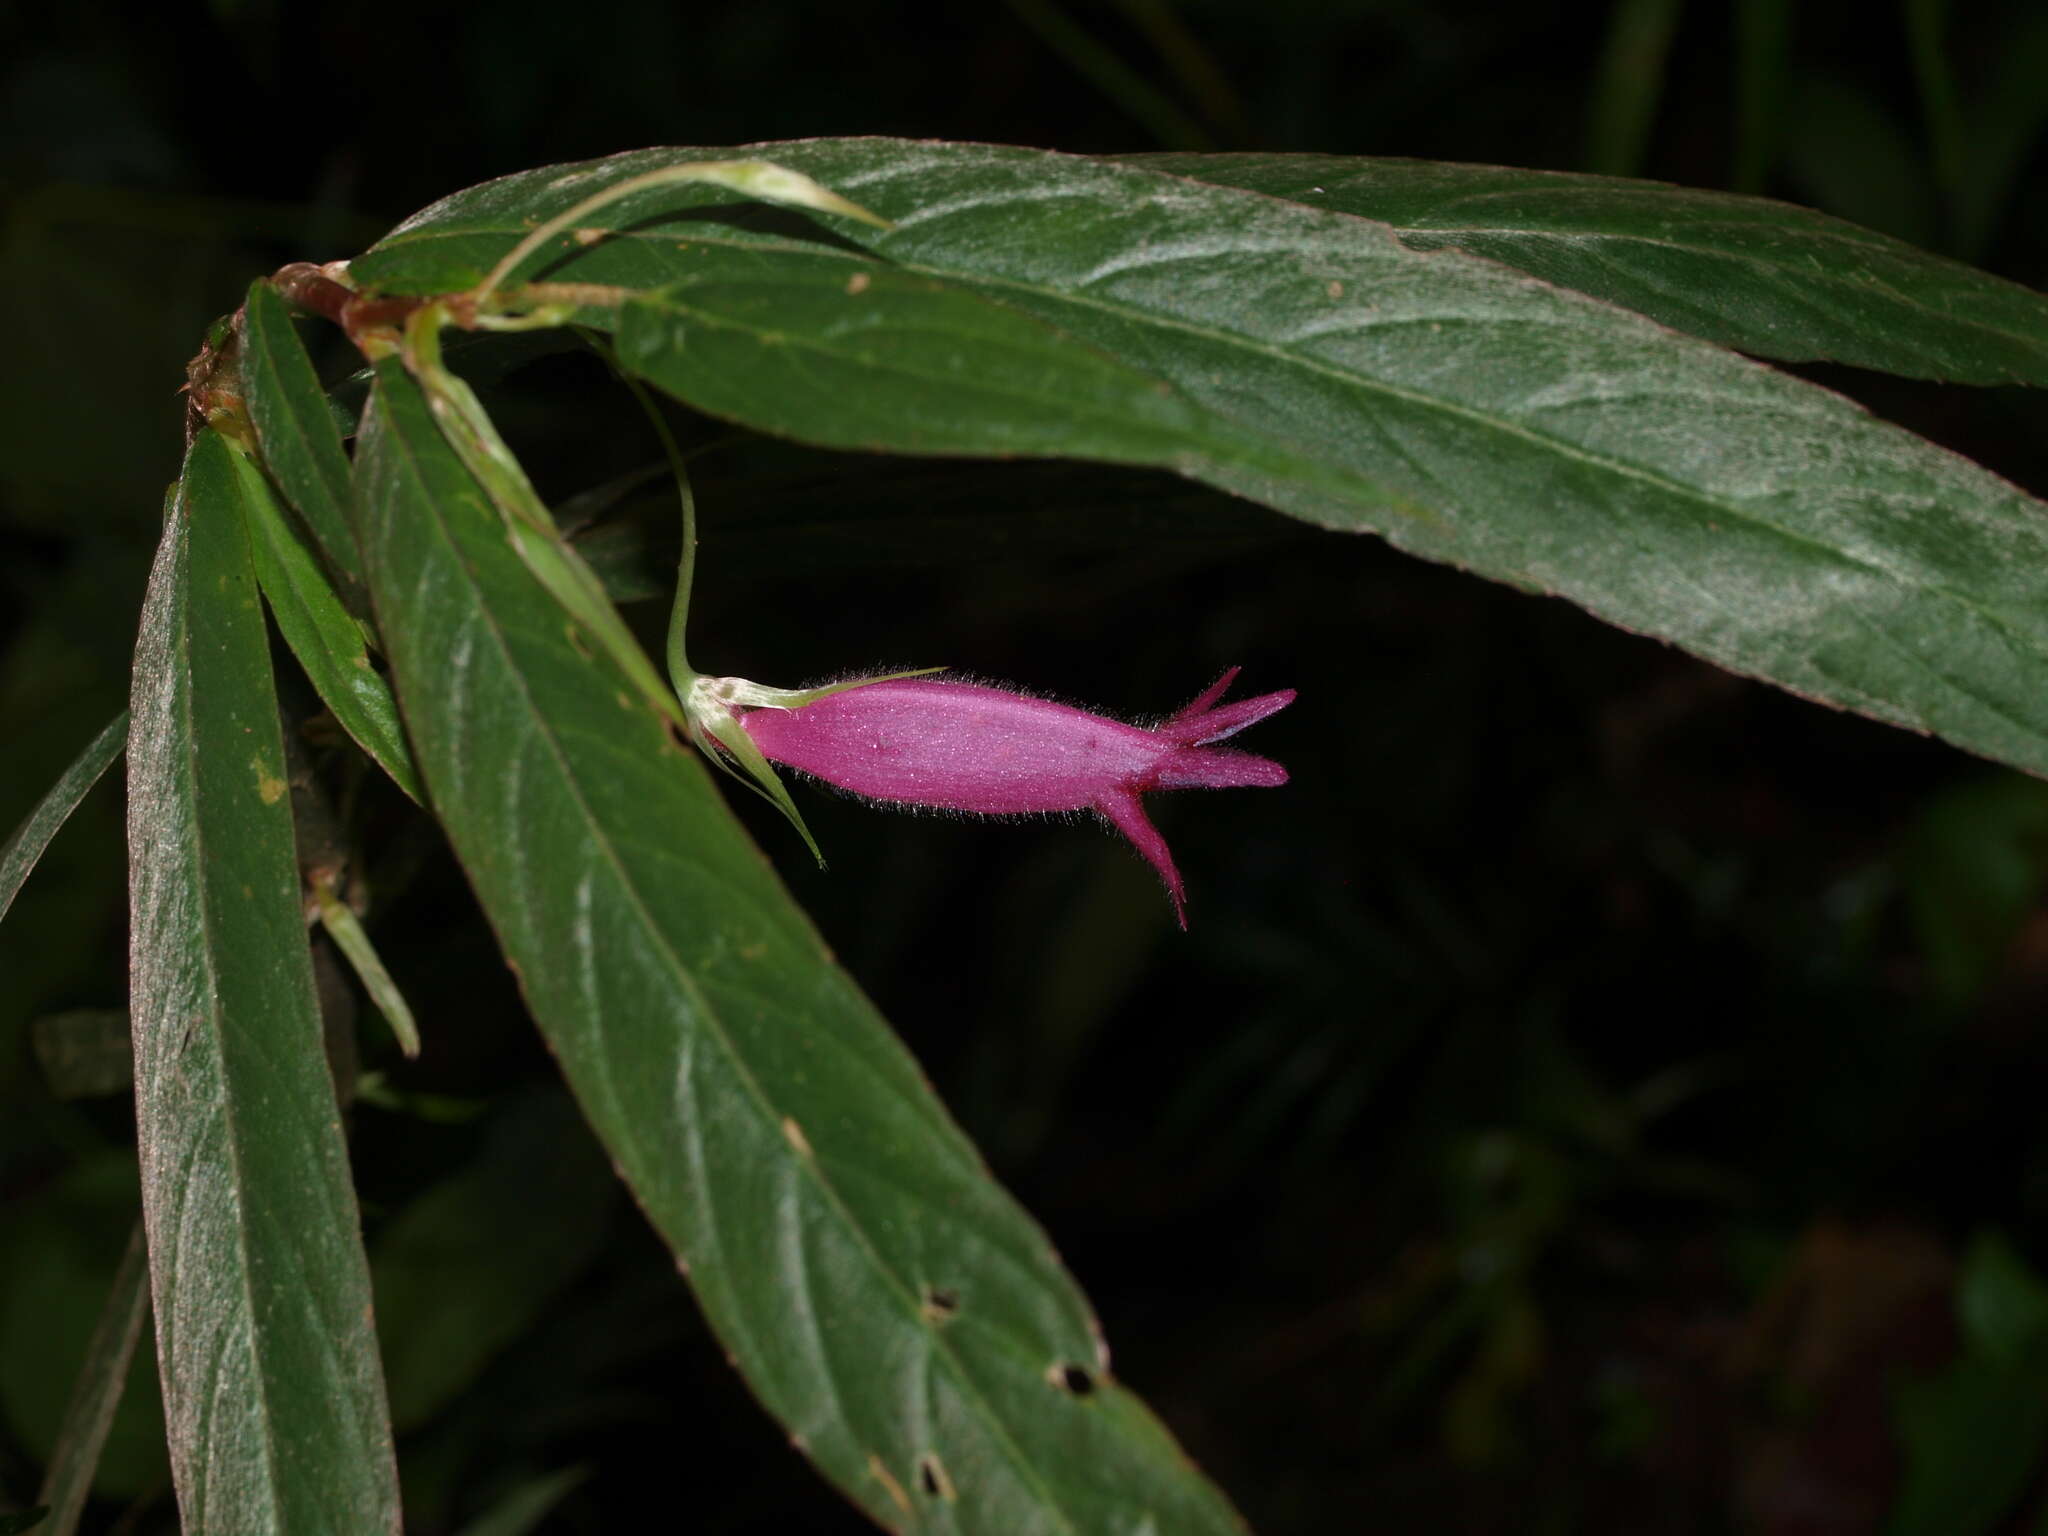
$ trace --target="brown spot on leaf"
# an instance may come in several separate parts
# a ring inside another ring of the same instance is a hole
[[[943,1464],[934,1452],[925,1452],[918,1460],[918,1480],[920,1488],[928,1497],[935,1497],[947,1503],[957,1502],[957,1492]]]
[[[1056,1388],[1078,1398],[1091,1395],[1095,1388],[1094,1378],[1084,1367],[1070,1362],[1055,1362],[1047,1371],[1047,1381]]]

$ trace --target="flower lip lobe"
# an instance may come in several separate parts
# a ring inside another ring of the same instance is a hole
[[[1292,689],[1219,706],[1238,669],[1233,668],[1188,706],[1154,728],[1136,726],[1066,705],[981,684],[896,678],[846,689],[796,709],[757,708],[740,715],[740,724],[765,756],[868,799],[995,815],[1094,809],[1125,834],[1160,873],[1186,926],[1182,885],[1165,843],[1146,817],[1138,796],[1147,791],[1176,788],[1271,787],[1287,782],[1286,770],[1269,759],[1210,745],[1283,708],[1296,697]]]

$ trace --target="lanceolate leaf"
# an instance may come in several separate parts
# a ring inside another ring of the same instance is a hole
[[[2048,296],[1843,220],[1777,200],[1612,177],[1407,160],[1300,155],[1131,155],[1125,163],[1387,223],[1410,249],[1461,249],[1641,312],[1662,323],[1755,355],[1790,361],[1831,360],[1909,376],[1973,384],[2048,384]]]
[[[151,575],[137,651],[130,746],[131,996],[139,1150],[161,1376],[182,1525],[189,1536],[396,1532],[400,1510],[358,1218],[314,994],[268,645],[244,528],[234,451],[210,429],[195,439]]]
[[[996,359],[961,293],[1038,319],[1036,452],[1060,452],[1050,420],[1065,380],[1075,392],[1068,451],[1163,464],[1328,527],[1377,531],[1408,551],[1573,600],[1617,624],[1673,640],[1729,668],[2048,773],[2048,509],[1990,473],[1877,420],[1848,401],[1613,306],[1454,252],[1410,250],[1384,224],[1120,164],[1002,148],[864,140],[775,145],[772,155],[898,222],[893,232],[732,207],[707,193],[605,209],[612,238],[566,243],[546,277],[671,291],[624,305],[621,359],[684,396],[810,440],[919,451],[943,438],[950,451],[1017,452],[1016,392],[960,388],[954,417],[940,419],[930,378],[1025,373],[1017,330]],[[540,219],[599,184],[704,151],[660,150],[492,182],[426,210],[355,267],[359,280],[406,290],[461,286]],[[909,343],[863,335],[861,304],[886,280],[893,333],[917,326],[915,279],[933,283],[914,371],[898,365]],[[1096,388],[1106,357],[1155,381],[1144,409],[1116,415],[1120,393]],[[715,380],[674,353],[701,331],[721,364]],[[805,370],[865,380],[861,394],[794,387]],[[820,302],[828,263],[842,273],[837,311]],[[760,381],[790,383],[790,405]]]
[[[121,754],[127,741],[129,717],[124,709],[97,735],[0,848],[0,919],[4,917],[14,898],[55,835],[106,770]]]
[[[419,802],[422,794],[390,686],[371,660],[361,624],[348,611],[329,577],[277,500],[259,468],[238,454],[234,459],[232,490],[247,530],[256,576],[280,631],[334,717],[408,796]]]
[[[360,598],[362,572],[348,517],[350,467],[339,430],[307,351],[294,326],[286,304],[266,279],[251,284],[242,319],[242,368],[245,399],[264,464],[311,529],[328,563],[351,598]]]
[[[358,456],[357,521],[378,619],[432,801],[587,1117],[689,1276],[709,1319],[758,1395],[823,1471],[887,1529],[941,1532],[1228,1532],[1237,1519],[1136,1400],[1110,1380],[1086,1304],[1032,1221],[995,1185],[885,1025],[840,970],[720,801],[705,767],[677,741],[605,652],[592,648],[507,544],[503,521],[443,440],[410,378],[383,363]]]

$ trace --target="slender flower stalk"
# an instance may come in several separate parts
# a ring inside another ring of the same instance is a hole
[[[618,377],[643,408],[668,460],[678,493],[682,535],[676,590],[667,633],[665,660],[686,735],[705,757],[774,805],[794,827],[822,868],[823,853],[767,758],[740,726],[737,711],[744,708],[798,709],[846,690],[897,678],[921,676],[943,668],[927,668],[800,690],[781,689],[740,678],[698,674],[687,658],[687,631],[696,560],[697,534],[694,494],[684,456],[664,418],[643,387],[602,348]]]
[[[1270,759],[1212,745],[1287,706],[1297,695],[1288,689],[1225,705],[1220,701],[1240,670],[1233,667],[1181,711],[1154,727],[1140,727],[1058,703],[985,685],[941,680],[875,680],[795,708],[764,706],[745,710],[738,722],[764,757],[875,801],[997,816],[1093,809],[1129,839],[1162,877],[1183,929],[1187,926],[1183,882],[1165,842],[1143,810],[1143,793],[1175,788],[1274,787],[1287,783],[1286,769]]]

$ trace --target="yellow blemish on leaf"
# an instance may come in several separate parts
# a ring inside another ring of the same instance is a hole
[[[871,1454],[868,1463],[869,1470],[883,1485],[893,1502],[907,1515],[913,1514],[913,1507],[906,1492],[878,1456]]]
[[[1333,280],[1327,284],[1327,295],[1332,299],[1340,299],[1344,292],[1344,286],[1341,281]]]
[[[846,293],[850,296],[856,296],[864,292],[871,284],[872,279],[870,274],[866,272],[857,272],[849,278],[845,288]]]
[[[785,1117],[782,1122],[782,1130],[793,1149],[802,1157],[809,1158],[813,1156],[812,1148],[798,1123],[792,1117]]]
[[[257,788],[260,798],[265,805],[274,805],[284,796],[288,788],[286,780],[272,775],[261,757],[257,756],[250,761],[255,771]]]

